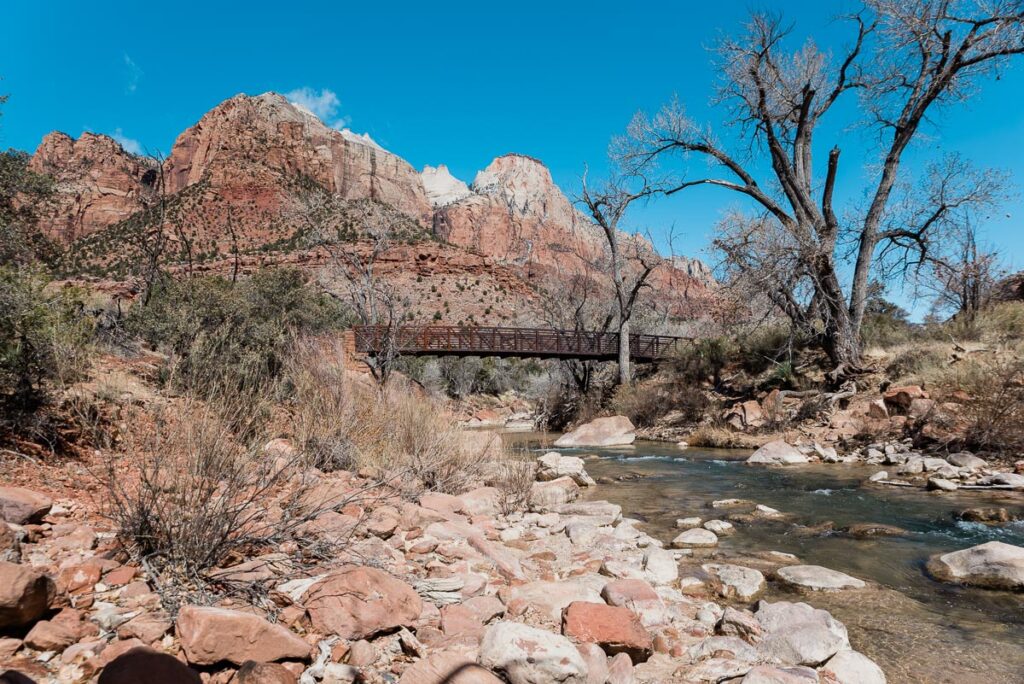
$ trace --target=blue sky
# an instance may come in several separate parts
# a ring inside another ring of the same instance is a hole
[[[653,110],[677,94],[696,118],[719,124],[722,114],[708,106],[718,77],[708,49],[722,33],[736,33],[751,6],[783,9],[797,36],[813,36],[819,45],[840,51],[849,33],[832,18],[856,6],[851,0],[767,2],[533,2],[247,3],[242,10],[225,3],[47,2],[12,0],[3,11],[6,31],[0,50],[0,92],[11,96],[0,120],[0,145],[32,151],[46,132],[56,129],[78,136],[84,129],[115,135],[140,149],[169,151],[176,135],[221,101],[237,93],[286,92],[307,88],[327,97],[330,120],[365,133],[418,168],[443,163],[466,182],[495,156],[512,151],[537,156],[550,167],[557,183],[572,193],[586,164],[600,174],[610,137],[621,132],[637,109]],[[977,97],[942,114],[940,128],[910,154],[910,166],[922,163],[938,148],[958,151],[977,164],[1007,169],[1019,191],[1024,181],[1024,59],[997,81],[985,83]],[[718,218],[738,201],[725,191],[708,187],[639,209],[630,219],[658,235],[674,224],[678,250],[695,255],[706,245]],[[844,200],[857,200],[868,174],[859,165],[871,159],[872,139],[862,132],[848,132],[839,119],[818,138],[823,150],[840,141],[847,166],[838,188]],[[985,236],[1016,267],[1024,266],[1024,206],[1018,194],[985,224]]]

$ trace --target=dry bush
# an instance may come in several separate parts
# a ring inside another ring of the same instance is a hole
[[[700,387],[674,382],[653,383],[636,383],[632,385],[619,387],[611,403],[611,409],[617,414],[627,416],[637,427],[652,427],[657,423],[658,419],[670,412],[680,412],[683,422],[690,423],[700,422],[712,404]]]
[[[342,350],[335,344],[318,340],[305,340],[299,344],[289,360],[287,376],[292,394],[291,406],[297,448],[310,459],[309,464],[324,470],[343,468],[374,472],[384,481],[400,483],[403,494],[413,496],[425,490],[459,494],[481,480],[489,463],[502,460],[502,456],[486,444],[474,445],[456,425],[441,403],[424,395],[411,383],[395,377],[384,391],[370,383],[364,383],[342,369]]]
[[[929,384],[940,381],[944,376],[949,366],[949,344],[933,343],[921,343],[921,344],[905,346],[893,350],[891,358],[885,365],[885,373],[887,378],[895,384]]]
[[[972,398],[965,406],[969,424],[966,433],[966,442],[970,447],[991,451],[1017,453],[1024,449],[1024,360],[1017,358],[1003,358],[987,364],[975,362],[964,365],[960,372],[958,385]]]
[[[117,526],[121,542],[130,553],[155,570],[158,580],[175,584],[199,584],[203,571],[216,566],[232,556],[253,555],[276,547],[293,536],[299,526],[326,511],[361,499],[366,491],[327,495],[315,490],[316,480],[297,476],[298,455],[287,457],[264,454],[259,440],[241,442],[219,412],[195,401],[185,401],[147,415],[136,414],[129,417],[123,456],[107,458],[100,476],[106,487],[107,514]]]
[[[497,462],[492,475],[488,480],[488,484],[499,489],[501,493],[500,501],[502,510],[505,515],[518,511],[526,510],[530,500],[532,489],[536,475],[537,465],[535,457],[527,451],[508,449],[504,455],[503,459]]]
[[[684,439],[691,447],[724,448],[756,448],[760,446],[762,440],[747,434],[739,433],[720,425],[707,424],[699,426]]]

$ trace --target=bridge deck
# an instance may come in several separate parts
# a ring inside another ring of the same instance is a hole
[[[404,355],[498,356],[531,358],[570,358],[604,360],[615,360],[618,355],[619,333],[558,330],[554,329],[498,327],[422,326],[402,326],[396,331],[395,342],[398,352]],[[684,338],[654,335],[631,335],[631,358],[641,361],[651,361],[667,357]],[[387,341],[387,328],[383,326],[354,326],[355,350],[372,355],[379,352]]]

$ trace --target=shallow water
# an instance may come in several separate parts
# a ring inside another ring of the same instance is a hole
[[[639,442],[634,448],[560,451],[588,457],[586,469],[595,478],[635,473],[641,479],[599,485],[593,495],[622,505],[624,515],[646,521],[648,533],[669,542],[677,533],[675,519],[695,515],[708,519],[730,513],[709,509],[710,501],[727,498],[750,499],[790,514],[785,522],[737,525],[737,533],[722,539],[715,555],[725,556],[772,550],[794,553],[805,563],[827,566],[876,583],[880,587],[868,591],[816,594],[805,600],[829,610],[848,625],[854,646],[879,661],[893,682],[1024,682],[1024,594],[960,588],[930,580],[922,567],[929,556],[997,539],[1024,547],[1024,521],[993,527],[955,520],[954,512],[972,506],[1002,506],[1024,518],[1024,497],[1019,493],[972,493],[937,494],[915,489],[860,485],[880,467],[820,464],[783,468],[754,467],[743,463],[749,451],[692,449],[682,451],[671,445]],[[832,521],[836,530],[852,523],[881,523],[904,528],[906,536],[856,539],[840,534],[802,535],[797,525],[812,525]],[[539,448],[546,440],[534,435],[520,438]],[[781,588],[771,588],[775,598],[783,596]]]

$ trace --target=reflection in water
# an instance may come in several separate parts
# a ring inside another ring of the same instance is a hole
[[[954,514],[965,507],[1002,506],[1024,519],[1024,500],[1019,493],[969,493],[937,494],[914,489],[861,485],[878,467],[821,464],[783,468],[745,466],[746,451],[695,449],[681,451],[670,445],[643,442],[633,448],[561,450],[588,458],[586,469],[595,478],[636,474],[640,478],[597,486],[594,496],[621,504],[625,515],[646,521],[650,534],[667,541],[676,535],[675,519],[688,516],[721,517],[728,512],[709,509],[710,501],[726,498],[747,498],[788,513],[787,521],[740,526],[736,534],[722,539],[717,554],[727,556],[774,549],[795,554],[805,563],[824,565],[882,585],[878,590],[814,595],[808,600],[835,613],[849,627],[854,645],[878,660],[894,682],[1024,682],[1024,594],[962,588],[931,581],[922,570],[928,556],[995,540],[1024,546],[1024,521],[994,527],[955,520]],[[902,528],[906,535],[855,539],[841,533],[805,534],[797,526],[809,526],[831,522],[835,531],[855,523],[887,524]],[[547,441],[538,435],[514,437],[538,448]]]

